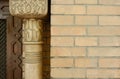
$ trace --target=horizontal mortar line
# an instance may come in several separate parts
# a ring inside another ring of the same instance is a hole
[[[71,26],[69,25],[51,25],[51,27],[61,27],[59,26],[64,27],[73,27],[73,26],[76,27],[90,27],[88,28],[95,27],[113,27],[120,28],[120,25],[71,25]]]
[[[98,59],[96,58],[102,59],[106,59],[111,58],[112,60],[112,58],[116,59],[120,59],[120,55],[119,57],[117,57],[113,56],[115,57],[111,56],[112,57],[108,56],[110,57],[105,56],[101,57],[97,56],[52,56],[49,58],[55,59],[59,59],[66,58],[64,59],[68,58],[72,58],[73,60],[73,58],[77,59],[82,58],[87,58]]]
[[[113,70],[120,69],[120,68],[114,68],[116,67],[110,68],[105,68],[101,67],[97,67],[95,68],[86,68],[89,69],[99,69],[97,70],[102,69],[109,69],[107,70],[112,69]]]
[[[120,46],[96,46],[98,45],[94,46],[77,46],[79,45],[73,47],[83,47],[94,48],[92,47],[97,48],[120,48]]]
[[[117,57],[113,56],[51,56],[50,58],[55,59],[59,58],[57,59],[66,58],[77,58],[75,59],[80,58],[94,58],[97,59],[95,58],[104,59],[112,58],[116,59],[120,59],[120,56],[115,56]]]
[[[88,14],[84,13],[86,14],[70,14],[64,13],[66,14],[62,13],[61,14],[59,13],[60,14],[54,13],[50,13],[53,15],[51,16],[56,15],[62,15],[69,16],[67,15],[76,16],[120,16],[120,14],[92,14],[86,13]]]
[[[90,79],[120,79],[120,78],[111,78],[107,77],[109,78],[87,78]]]
[[[68,78],[70,77],[66,78],[60,78],[54,77],[56,78],[50,78],[53,79],[120,79],[120,78],[78,78],[80,77],[76,78]]]
[[[67,37],[65,38],[70,37],[74,37],[72,38],[77,37],[79,37],[77,38],[82,37],[120,37],[120,35],[91,35],[87,34],[89,35],[51,35],[51,37]]]
[[[77,3],[73,4],[72,5],[72,6],[76,5],[83,6],[87,5],[88,6],[120,6],[120,4],[99,4],[101,3],[97,4],[98,3],[94,4],[75,4]],[[51,6],[54,5],[62,5],[67,6],[65,5],[70,5],[72,4],[51,4]]]
[[[120,56],[96,56],[97,57],[100,59],[101,57],[101,59],[104,58],[115,58],[119,59],[120,57]],[[91,57],[93,56],[89,56],[87,57]],[[95,57],[95,56],[94,56],[94,57]]]
[[[75,46],[72,47],[85,47],[92,48],[93,47],[98,48],[102,47],[100,48],[120,48],[120,46],[98,46],[100,45],[92,46],[84,46],[80,45],[82,46],[75,45]],[[71,47],[73,46],[51,46],[54,47]]]
[[[75,23],[69,24],[62,24],[64,25],[60,24],[52,24],[52,21],[51,23],[51,27],[52,25],[55,26],[80,26],[78,25],[83,26],[98,26],[98,24],[86,24],[88,25],[84,24],[73,24]],[[73,19],[74,21],[74,17],[73,15]],[[97,17],[97,16],[96,15],[96,17]]]
[[[107,69],[110,70],[108,69],[112,70],[110,69],[114,70],[119,69],[120,71],[120,68],[114,68],[116,67],[111,68],[107,68],[95,67],[73,67],[75,68],[71,67],[51,67],[51,68],[56,69],[60,68],[58,69],[87,69],[85,68],[90,69],[98,69],[96,70],[103,69]]]
[[[120,16],[120,14],[88,14],[90,13],[86,14],[88,16]],[[76,14],[75,13],[75,15],[76,15]],[[79,13],[79,15],[80,15],[80,14]],[[83,16],[84,16],[84,15],[83,14]]]
[[[53,79],[87,79],[85,78],[50,78]],[[94,79],[93,77],[92,79]]]
[[[75,46],[55,46],[51,45],[51,47],[69,47],[73,48]]]
[[[84,58],[88,58],[97,59],[99,57],[92,57],[80,56],[66,56],[68,57],[64,56],[51,56],[52,59],[60,59],[65,58],[63,59],[72,58],[78,59],[81,58],[79,59]]]
[[[64,47],[60,46],[59,48],[75,48],[72,46],[62,46]],[[57,47],[55,46],[51,46],[51,48]],[[77,48],[79,48],[78,46]],[[82,48],[84,48],[83,46]],[[86,48],[86,47],[85,46],[85,48]]]
[[[61,16],[65,15],[66,17],[66,14],[53,14],[51,12],[51,19],[53,15],[55,16],[59,15],[63,15]],[[67,16],[74,16],[74,14],[67,14]]]
[[[84,46],[80,45],[82,46],[75,45],[73,46],[51,46],[54,47],[88,47],[93,48],[91,47],[100,48],[100,47],[103,48],[120,48],[120,46],[98,46],[100,45],[92,46]]]
[[[54,77],[56,78],[50,78],[53,79],[114,79],[112,78],[78,78],[80,77],[76,78],[58,78]],[[120,79],[120,78],[113,78],[116,79]]]
[[[100,4],[96,4],[94,5],[93,3],[93,6],[120,6],[120,4],[102,4],[98,3]],[[91,4],[90,6],[92,6]],[[88,3],[88,5],[89,5],[89,4]]]
[[[51,3],[51,7],[53,5],[76,5],[74,3],[68,4],[63,4],[55,3]]]
[[[53,79],[120,79],[120,78],[111,78],[107,77],[109,78],[103,78],[105,77],[101,78],[78,78],[80,77],[76,78],[68,78],[70,77],[66,78],[60,78],[54,77],[56,78],[50,78]]]
[[[80,68],[73,68],[73,67],[54,67],[53,69],[80,69]],[[83,69],[86,69],[86,68],[83,68]],[[82,69],[81,69],[82,70]]]
[[[96,25],[98,24],[92,25],[85,25],[77,24],[73,24],[67,25],[69,24],[65,25],[60,25],[51,24],[51,27],[54,26],[58,27],[61,26],[61,27],[66,26],[83,26],[90,27],[94,26],[92,27],[99,26],[97,27],[104,26],[120,26],[120,25]]]
[[[85,69],[87,68],[82,68],[70,67],[50,67],[53,69]]]
[[[100,69],[120,69],[120,67],[97,67]]]
[[[107,14],[105,15],[94,14],[51,14],[51,17],[54,15],[54,16],[59,15],[71,16],[119,16],[120,18],[120,14],[118,15],[117,14],[115,15],[116,14],[112,15]]]

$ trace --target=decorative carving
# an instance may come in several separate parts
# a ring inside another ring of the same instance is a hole
[[[8,24],[7,29],[7,79],[22,79],[22,57],[21,59],[22,55],[22,48],[21,37],[22,39],[21,34],[22,34],[21,31],[22,29],[21,20],[17,18],[10,17],[8,20],[8,22],[7,26]]]
[[[42,17],[47,14],[47,0],[10,0],[10,13],[15,16],[23,17],[24,18],[38,18]]]
[[[42,36],[41,38],[42,32],[42,24],[41,20],[29,19],[30,20],[25,19],[23,22],[23,35],[24,37],[23,42],[35,42],[42,41]]]
[[[10,0],[10,13],[14,16],[20,17],[24,19],[23,24],[23,47],[24,65],[25,75],[25,79],[41,79],[43,78],[42,73],[42,51],[43,53],[42,46],[43,42],[42,41],[42,24],[41,20],[37,20],[39,19],[43,19],[42,18],[47,15],[48,4],[48,0]]]
[[[42,31],[43,33],[42,28],[42,21],[41,20],[29,19],[24,19],[23,24],[23,45],[24,43],[23,47],[24,45],[23,49],[24,47],[23,51],[25,56],[25,62],[28,63],[37,63],[41,62],[42,56],[42,42],[43,44],[42,37]]]

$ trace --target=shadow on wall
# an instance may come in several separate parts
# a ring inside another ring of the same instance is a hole
[[[46,19],[43,19],[44,24],[43,22],[44,26],[43,24],[43,38],[44,42],[43,49],[43,79],[50,79],[50,33],[51,35],[50,26],[50,18],[51,4],[51,0],[48,0],[48,15],[44,18]]]

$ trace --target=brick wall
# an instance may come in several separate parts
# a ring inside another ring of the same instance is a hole
[[[120,79],[120,15],[120,0],[51,0],[51,51],[51,78],[54,79]]]

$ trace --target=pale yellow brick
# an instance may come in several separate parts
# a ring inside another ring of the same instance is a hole
[[[61,15],[52,15],[51,18],[51,25],[72,25],[74,22],[74,17],[70,15],[65,16]]]
[[[97,0],[75,0],[75,4],[97,4]]]
[[[101,79],[119,79],[120,77],[120,70],[115,68],[120,68],[120,61],[118,57],[120,56],[120,48],[118,47],[107,47],[110,46],[118,46],[120,45],[119,41],[119,37],[114,37],[120,35],[119,28],[120,30],[119,26],[115,27],[114,25],[120,25],[120,17],[118,16],[120,13],[119,8],[120,10],[119,6],[115,6],[113,5],[118,5],[120,4],[120,0],[57,0],[52,0],[51,3],[56,5],[52,5],[51,10],[52,15],[51,16],[51,25],[52,25],[56,26],[51,28],[51,35],[53,35],[51,38],[51,48],[51,57],[52,55],[51,63],[51,67],[55,68],[51,68],[51,77],[57,79],[55,78],[62,79],[67,79],[74,78],[79,79],[77,78],[83,79],[87,78],[94,79],[100,78]],[[74,25],[86,25],[84,26],[99,25],[98,24],[102,25],[106,25],[106,26],[92,27],[88,27],[85,32],[85,27],[77,27]],[[72,36],[81,35],[86,35],[86,33],[87,29],[89,37],[74,37]],[[97,46],[98,43],[100,47],[89,47],[87,51],[85,47],[79,47],[82,46]],[[107,4],[103,6],[97,5],[90,5],[93,4],[98,4],[98,2],[97,1],[101,4]],[[95,69],[86,69],[87,68],[92,68],[97,67],[98,63],[99,64],[99,68]],[[89,56],[87,57],[91,56],[94,58],[85,58],[86,54]],[[72,67],[74,64],[75,68],[61,68],[64,67]],[[97,62],[96,56],[100,57],[99,61]],[[97,15],[107,15],[105,16],[99,16],[99,21]],[[71,57],[75,57],[75,59],[73,63],[73,59],[71,59]],[[87,5],[79,5],[77,4],[89,4]],[[85,10],[85,6],[87,6],[88,7],[86,11]],[[74,1],[77,5],[73,5]],[[89,13],[87,14],[89,15],[84,15],[82,14]],[[109,15],[115,15],[113,16],[107,16]],[[106,37],[108,36],[114,36],[112,37]],[[108,46],[106,47],[101,47],[102,46]],[[100,37],[98,36],[103,36],[105,37]],[[97,38],[98,39],[99,38],[99,44]],[[74,47],[74,43],[75,45],[77,47]],[[110,57],[108,58],[103,58],[105,57]],[[111,57],[116,57],[114,58],[109,58]],[[65,5],[65,4],[69,4],[70,5]],[[83,38],[87,38],[88,39],[83,39]],[[77,14],[81,14],[83,15],[79,15]],[[81,68],[85,68],[85,69],[81,69]],[[110,26],[113,25],[112,27]],[[56,35],[57,37],[54,36]],[[56,47],[53,46],[58,46]]]
[[[79,56],[85,56],[86,54],[86,49],[82,47],[72,47],[74,48],[68,47],[52,47],[51,50],[51,56],[58,57],[67,57],[71,56],[69,57],[76,56],[76,57]],[[61,52],[61,50],[62,50],[62,51]]]
[[[76,16],[75,19],[75,23],[78,25],[97,25],[98,21],[97,17],[95,16]]]
[[[51,40],[51,46],[73,46],[74,44],[74,39],[71,37],[52,37]]]
[[[51,35],[85,35],[86,33],[86,28],[84,27],[77,27],[71,26],[67,27],[69,26],[64,27],[60,26],[62,27],[51,27]]]
[[[120,68],[120,59],[114,58],[101,58],[103,59],[99,59],[99,67],[110,68]]]
[[[99,0],[99,3],[102,4],[107,4],[116,5],[120,5],[120,0]]]
[[[88,35],[92,35],[101,36],[109,36],[120,35],[120,30],[119,32],[120,27],[89,27],[88,30]]]
[[[51,0],[51,4],[74,4],[74,0]]]
[[[120,15],[120,7],[118,6],[88,6],[87,10],[87,14],[98,15]]]
[[[102,25],[120,25],[120,17],[118,16],[100,16],[99,19],[99,24]]]
[[[118,69],[88,69],[87,72],[87,78],[106,78],[111,79],[118,78],[119,79],[120,77],[120,70]]]
[[[72,67],[73,65],[73,59],[71,58],[52,58],[51,61],[51,67]]]
[[[117,56],[116,57],[120,56],[120,48],[118,47],[119,48],[113,47],[94,47],[92,48],[88,48],[88,56],[99,56],[108,57],[112,57],[115,56],[113,57]]]
[[[97,38],[95,37],[77,37],[75,40],[75,45],[78,46],[97,46]]]
[[[89,58],[76,58],[75,61],[75,67],[97,67],[97,59]]]
[[[100,46],[120,46],[120,38],[118,37],[101,37],[100,36],[99,41]]]
[[[85,6],[75,5],[52,5],[51,8],[51,13],[54,14],[85,14],[86,13],[86,9]]]
[[[51,69],[51,77],[54,78],[85,78],[85,70],[81,69]]]

